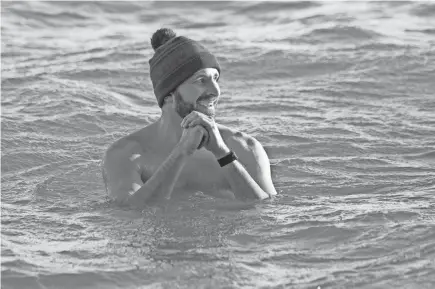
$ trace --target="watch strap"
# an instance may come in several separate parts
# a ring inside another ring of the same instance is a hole
[[[238,159],[236,154],[232,151],[230,151],[230,153],[223,157],[219,159],[218,160],[219,165],[222,167],[223,167],[232,162]]]

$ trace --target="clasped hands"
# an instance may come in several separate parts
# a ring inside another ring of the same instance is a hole
[[[183,132],[179,144],[183,150],[187,155],[191,155],[198,149],[203,147],[219,158],[229,152],[229,149],[223,140],[218,128],[213,118],[210,117],[198,111],[193,111],[182,120],[181,125]]]

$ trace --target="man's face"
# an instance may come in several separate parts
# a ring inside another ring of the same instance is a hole
[[[197,111],[214,118],[218,99],[220,95],[220,91],[218,83],[219,73],[215,68],[207,68],[205,69],[201,69],[179,86],[174,93],[174,110],[183,118],[193,111]]]

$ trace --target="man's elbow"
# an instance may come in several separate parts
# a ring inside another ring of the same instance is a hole
[[[278,194],[275,188],[273,186],[268,192],[270,198],[272,198]]]
[[[137,204],[137,196],[135,196],[136,191],[140,188],[140,186],[136,184],[134,184],[129,188],[120,182],[118,185],[114,185],[113,183],[111,184],[106,184],[107,194],[108,192],[108,197],[116,204],[122,206],[128,206],[135,205],[136,202]]]
[[[122,194],[112,195],[112,199],[114,203],[122,207],[142,208],[144,204],[144,202],[142,198],[132,190],[129,192],[124,193],[126,194]]]
[[[267,199],[271,199],[278,194],[277,193],[277,192],[270,177],[271,176],[263,176],[263,177],[258,179],[259,182],[257,183],[261,188],[263,192],[261,195],[262,199],[261,197],[262,200]]]
[[[261,201],[271,199],[274,195],[273,193],[269,193],[268,191],[261,188],[261,191],[260,191],[255,194],[254,195],[254,200]]]
[[[276,197],[277,193],[276,191],[270,192],[265,191],[265,195],[263,196],[262,196],[261,200],[269,200],[274,198],[275,195]]]

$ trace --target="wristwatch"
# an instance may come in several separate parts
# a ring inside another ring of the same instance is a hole
[[[219,159],[218,158],[218,163],[219,163],[221,167],[223,167],[232,162],[238,159],[236,154],[232,151],[230,151],[230,153],[223,157]]]

